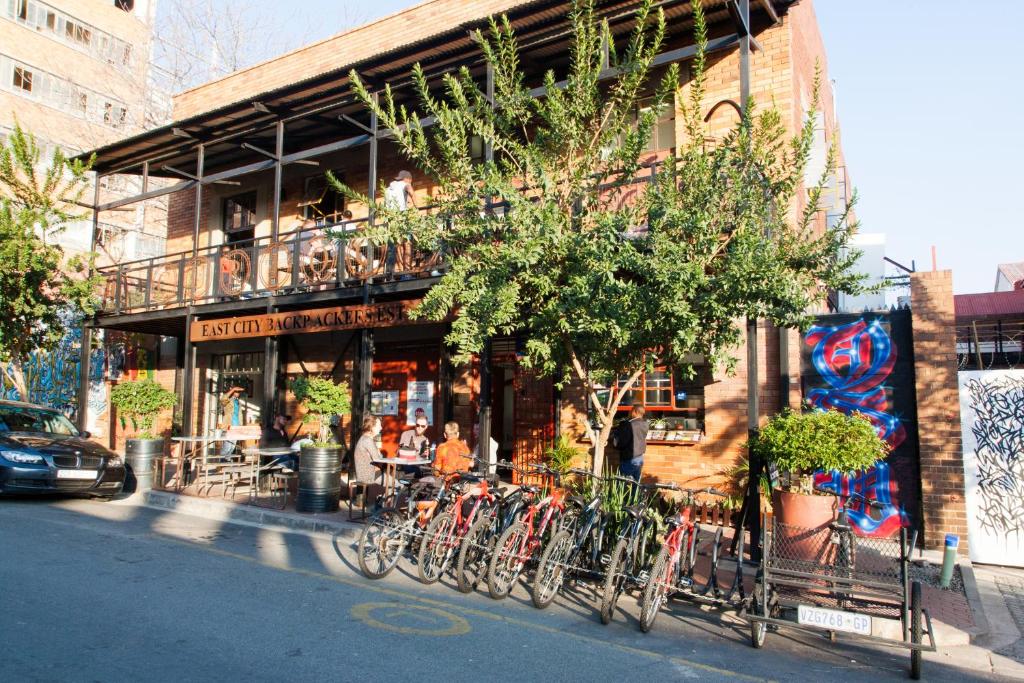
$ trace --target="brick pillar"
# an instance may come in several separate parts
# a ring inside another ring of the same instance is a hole
[[[911,274],[911,297],[914,363],[915,367],[924,537],[926,548],[942,548],[946,532],[960,535],[960,553],[967,553],[967,525],[965,504],[955,334],[955,315],[951,271],[931,271]]]

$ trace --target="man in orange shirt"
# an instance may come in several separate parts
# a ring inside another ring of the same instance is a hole
[[[459,425],[453,421],[445,424],[444,430],[446,441],[437,447],[434,465],[434,470],[438,475],[443,476],[459,471],[467,471],[471,470],[473,463],[468,446],[465,442],[459,439]]]

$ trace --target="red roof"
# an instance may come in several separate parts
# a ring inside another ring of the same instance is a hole
[[[954,295],[955,313],[957,318],[977,319],[987,317],[995,318],[999,317],[1008,318],[1024,316],[1024,290],[1012,291]]]

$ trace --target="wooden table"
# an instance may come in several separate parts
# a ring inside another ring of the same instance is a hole
[[[426,459],[384,458],[377,458],[370,460],[373,464],[382,466],[384,469],[384,480],[385,498],[393,497],[397,478],[396,471],[398,466],[416,466],[429,464],[433,461]]]

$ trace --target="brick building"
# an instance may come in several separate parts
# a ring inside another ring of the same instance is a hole
[[[0,142],[12,131],[15,120],[36,136],[47,162],[57,146],[71,156],[141,131],[144,127],[155,0],[4,0],[0,5]],[[113,259],[134,258],[162,253],[162,230],[141,230],[145,222],[140,209],[108,214],[98,241],[102,255]],[[90,251],[91,221],[85,220],[69,226],[62,236],[63,247],[70,252]],[[101,189],[104,194],[137,194],[139,185],[126,179],[106,178]]]
[[[411,98],[410,67],[419,61],[431,79],[466,64],[483,85],[488,76],[469,32],[495,13],[507,13],[520,38],[524,59],[539,84],[543,70],[567,63],[568,1],[487,0],[483,1],[433,0],[177,95],[174,123],[97,149],[100,177],[141,177],[145,189],[159,178],[166,186],[142,191],[135,202],[171,195],[167,258],[121,263],[104,271],[109,281],[103,308],[91,328],[151,335],[146,352],[160,380],[181,394],[183,433],[212,429],[224,421],[217,398],[232,384],[245,387],[244,421],[262,421],[277,407],[295,416],[286,380],[300,373],[326,373],[352,381],[357,411],[373,409],[384,415],[386,450],[411,420],[413,405],[427,407],[433,427],[450,418],[487,429],[510,458],[536,460],[559,431],[581,439],[582,396],[576,388],[556,392],[550,381],[530,375],[516,363],[516,339],[494,339],[489,353],[465,367],[453,366],[442,343],[444,324],[403,324],[402,304],[421,297],[444,267],[431,253],[402,260],[359,238],[359,227],[372,218],[366,208],[335,195],[324,183],[324,172],[331,169],[350,185],[375,191],[406,165],[387,137],[352,98],[347,73],[355,68],[377,89],[388,83],[400,98]],[[715,368],[702,368],[700,383],[684,385],[670,368],[650,374],[639,396],[664,424],[652,431],[644,472],[693,487],[718,482],[743,455],[748,424],[799,402],[799,345],[795,333],[761,325],[756,331],[756,416],[749,415],[747,364],[730,376]],[[808,180],[817,180],[836,127],[824,51],[811,1],[764,0],[750,3],[749,93],[759,107],[777,107],[789,131],[796,132],[810,106],[816,63],[822,70],[821,110]],[[704,0],[712,35],[708,54],[707,137],[710,145],[736,122],[742,89],[745,25],[727,1]],[[661,65],[693,56],[691,9],[687,2],[662,2],[670,30]],[[661,120],[648,148],[652,167],[683,138],[681,122],[673,110]],[[841,167],[822,206],[821,221],[835,219],[849,200]],[[630,28],[632,1],[596,3],[618,37]],[[108,426],[112,443],[119,439],[113,415],[91,412],[84,422]],[[414,171],[419,206],[428,206],[433,183]],[[335,245],[320,233],[328,224],[349,230],[351,238]],[[113,199],[97,206],[99,219],[132,203]],[[291,333],[265,333],[270,323]]]

